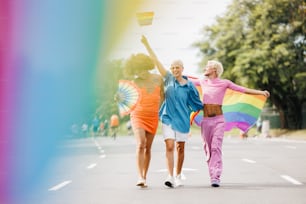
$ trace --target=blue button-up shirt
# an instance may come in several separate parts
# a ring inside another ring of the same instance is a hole
[[[197,90],[191,81],[189,81],[187,77],[183,76],[188,81],[185,85],[180,85],[173,75],[168,71],[164,79],[165,91],[165,99],[160,109],[159,114],[160,119],[162,123],[170,126],[175,131],[183,133],[188,133],[190,129],[190,116],[191,112],[203,109],[203,105],[200,99],[199,94]]]

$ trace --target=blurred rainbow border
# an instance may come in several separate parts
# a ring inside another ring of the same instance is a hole
[[[102,73],[101,62],[112,48],[112,46],[127,26],[127,19],[135,15],[135,10],[142,1],[131,0],[127,1],[113,0],[80,0],[76,1],[72,0],[0,0],[0,87],[1,91],[0,102],[0,154],[1,169],[0,174],[0,203],[25,203],[27,196],[34,194],[37,187],[43,181],[48,179],[47,171],[52,159],[61,153],[56,151],[56,144],[63,139],[71,124],[76,120],[81,120],[93,111],[96,96],[97,76]]]

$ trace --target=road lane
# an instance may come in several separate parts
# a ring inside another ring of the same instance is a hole
[[[274,140],[265,138],[251,138],[244,140],[237,138],[224,138],[224,171],[222,175],[221,187],[213,190],[210,186],[205,156],[202,149],[201,139],[197,136],[192,136],[186,146],[186,153],[183,173],[185,177],[183,188],[168,189],[163,186],[163,182],[166,177],[164,145],[161,136],[156,136],[152,149],[152,158],[148,176],[148,189],[139,189],[134,185],[137,180],[134,137],[119,137],[115,141],[110,138],[67,140],[60,148],[65,149],[64,154],[58,159],[56,168],[50,170],[49,174],[55,174],[52,179],[48,179],[39,191],[43,196],[31,195],[28,202],[32,204],[39,203],[52,204],[73,203],[78,204],[97,203],[108,203],[112,204],[121,203],[188,203],[296,203],[306,203],[305,189],[306,179],[305,175],[306,165],[304,161],[306,150],[306,144]],[[71,181],[63,187],[56,190],[50,191],[56,185],[66,181]],[[297,148],[286,148],[291,145]],[[94,168],[87,169],[94,164]]]

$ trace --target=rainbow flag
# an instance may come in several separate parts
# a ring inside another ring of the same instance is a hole
[[[255,124],[258,119],[266,101],[266,97],[262,95],[258,95],[246,94],[235,91],[228,89],[225,95],[222,108],[224,115],[226,123],[225,127],[225,131],[228,131],[235,127],[238,128],[244,132],[246,132]]]
[[[139,12],[141,13],[136,13],[137,20],[139,25],[142,26],[151,25],[153,20],[154,14],[154,12]]]
[[[246,132],[255,124],[258,119],[266,101],[266,97],[262,95],[257,95],[247,94],[227,89],[224,97],[223,102],[222,108],[226,123],[225,124],[225,131],[229,131],[234,128],[238,128],[244,132]],[[192,112],[190,116],[191,125],[194,121],[196,125],[200,126],[203,119],[203,112],[197,111],[199,112]],[[199,90],[202,89],[198,86],[195,87]]]

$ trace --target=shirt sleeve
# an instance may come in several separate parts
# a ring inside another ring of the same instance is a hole
[[[195,86],[200,86],[200,80],[197,78],[188,76],[188,80],[192,82]]]
[[[228,88],[233,90],[236,91],[244,93],[246,90],[246,88],[242,86],[236,84],[229,80],[227,80],[228,82]]]
[[[194,111],[195,111],[203,109],[203,105],[200,99],[200,97],[198,91],[195,87],[192,82],[189,82],[189,104],[193,112]]]
[[[167,71],[165,76],[164,77],[164,82],[166,86],[167,86],[167,85],[169,82],[173,77],[173,75],[168,71]]]

